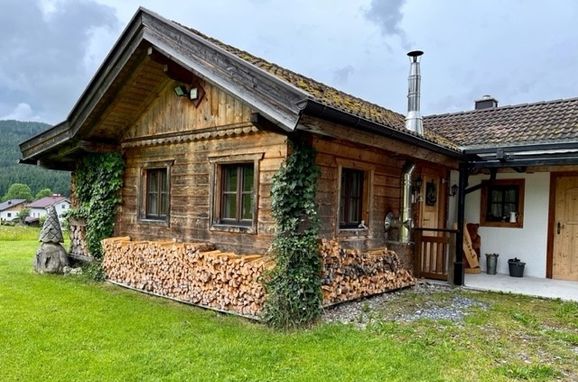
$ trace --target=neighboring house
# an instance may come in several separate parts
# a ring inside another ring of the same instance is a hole
[[[26,207],[30,209],[29,215],[26,219],[27,224],[33,224],[38,222],[39,220],[47,215],[47,208],[53,205],[57,213],[59,219],[61,223],[64,219],[64,215],[70,208],[70,201],[66,197],[59,195],[54,195],[39,199],[30,203]]]
[[[25,207],[26,199],[12,199],[4,202],[0,203],[0,222],[8,221],[12,221],[17,218],[19,213]]]
[[[465,222],[480,223],[481,253],[500,253],[499,273],[508,273],[507,259],[517,257],[526,263],[526,275],[578,281],[578,168],[576,159],[578,151],[578,98],[500,107],[495,99],[488,96],[476,102],[475,110],[458,113],[428,116],[424,118],[424,126],[454,141],[469,157],[471,191],[465,199]],[[481,261],[482,269],[485,269],[485,261]]]
[[[464,224],[466,181],[473,170],[496,169],[498,179],[512,176],[514,168],[523,182],[503,183],[495,182],[485,188],[486,200],[493,202],[484,219],[507,228],[482,228],[483,250],[524,258],[545,255],[537,246],[513,253],[499,245],[511,239],[498,237],[517,229],[534,239],[538,229],[544,237],[553,222],[535,227],[531,221],[547,211],[528,209],[544,207],[550,185],[569,191],[566,178],[556,175],[550,184],[539,172],[565,167],[543,167],[578,163],[578,145],[573,136],[545,131],[546,143],[535,146],[537,136],[512,134],[519,128],[529,130],[535,117],[521,118],[529,107],[492,125],[485,118],[494,112],[490,110],[425,118],[425,127],[422,131],[419,113],[419,52],[412,55],[408,117],[352,96],[227,45],[141,8],[131,21],[65,121],[21,144],[22,162],[73,171],[80,158],[91,152],[121,151],[125,162],[124,184],[115,235],[147,240],[210,241],[220,249],[244,253],[266,253],[276,232],[271,210],[271,179],[290,152],[289,139],[296,136],[308,141],[317,151],[317,164],[321,171],[317,195],[322,237],[336,239],[342,246],[369,249],[387,246],[400,254],[405,264],[418,274],[446,278],[449,272],[457,284],[463,283],[463,262],[447,252],[447,240],[441,231],[419,237],[418,248],[427,240],[436,247],[416,261],[408,227],[413,225],[425,231],[446,229],[455,220]],[[476,222],[474,194],[468,197],[467,219]],[[564,113],[556,112],[556,131],[566,129]],[[457,225],[457,253],[462,253],[462,224]],[[502,220],[510,212],[517,212],[515,224]],[[528,272],[542,275],[536,266],[529,262]],[[563,152],[552,152],[555,143],[563,142]],[[543,127],[546,114],[535,114]],[[570,233],[571,220],[560,223]],[[451,197],[453,184],[458,184],[457,195]],[[477,174],[470,179],[477,182],[485,176]],[[459,115],[474,116],[465,123]],[[384,219],[395,228],[386,231]],[[525,210],[519,202],[525,196]],[[531,141],[533,146],[517,146]]]

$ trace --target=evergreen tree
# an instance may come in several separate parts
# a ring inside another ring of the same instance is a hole
[[[0,121],[0,196],[4,195],[11,184],[18,183],[27,184],[31,189],[33,195],[45,188],[50,188],[53,192],[65,195],[70,195],[70,172],[44,169],[38,166],[32,165],[18,164],[21,154],[19,148],[19,144],[33,136],[49,128],[51,125],[35,122],[23,122],[11,120]]]

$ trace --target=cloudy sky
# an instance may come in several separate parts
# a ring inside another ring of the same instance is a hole
[[[163,0],[0,0],[0,119],[36,120],[55,123],[65,119],[72,106],[139,5],[195,28],[222,41],[365,99],[403,113],[406,103],[408,65],[407,50],[418,49],[426,51],[422,61],[422,108],[425,114],[440,113],[472,109],[473,100],[485,94],[492,94],[504,105],[578,96],[578,30],[575,26],[578,15],[578,2],[571,0],[487,0],[481,1],[445,0],[226,0],[199,1]]]

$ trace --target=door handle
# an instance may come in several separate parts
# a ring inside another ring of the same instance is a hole
[[[561,234],[560,233],[561,228],[565,228],[564,227],[559,221],[557,224],[557,234]]]

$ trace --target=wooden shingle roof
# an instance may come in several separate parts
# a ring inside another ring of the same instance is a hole
[[[518,145],[523,144],[566,142],[578,140],[578,98],[532,103],[454,113],[428,116],[424,118],[424,127],[439,134],[443,135],[463,148]]]
[[[404,115],[354,96],[273,63],[242,50],[226,44],[216,39],[206,35],[197,30],[172,21],[191,32],[249,63],[307,93],[309,97],[322,104],[356,116],[390,129],[416,136],[418,135],[406,129]],[[450,140],[431,130],[426,129],[422,138],[452,150],[457,150],[457,146]]]

